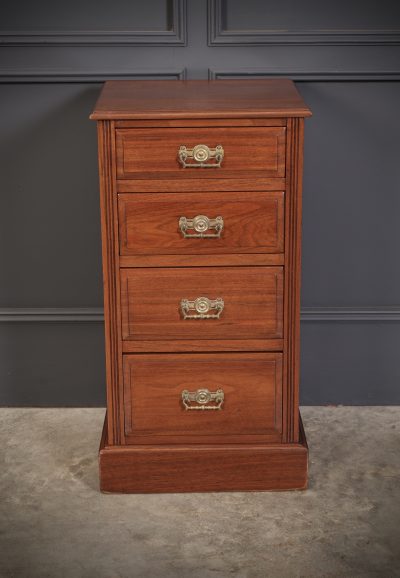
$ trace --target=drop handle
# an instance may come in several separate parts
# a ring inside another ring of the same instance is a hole
[[[199,389],[191,393],[189,390],[183,390],[181,394],[182,403],[186,411],[191,410],[203,411],[208,410],[214,411],[217,410],[221,410],[224,402],[224,392],[221,388],[214,392],[211,392],[207,389]],[[216,405],[209,405],[213,403]]]
[[[220,168],[224,157],[224,150],[222,145],[218,145],[214,148],[211,148],[203,144],[199,144],[190,149],[184,145],[180,145],[178,152],[178,159],[183,168]]]
[[[179,228],[184,238],[220,238],[224,227],[224,221],[221,215],[213,219],[211,219],[204,215],[198,215],[193,218],[188,218],[184,216],[180,217],[179,222]]]
[[[186,299],[182,299],[180,303],[180,308],[183,319],[219,319],[224,309],[225,304],[222,298],[219,298],[212,300],[206,297],[199,297],[193,301]]]

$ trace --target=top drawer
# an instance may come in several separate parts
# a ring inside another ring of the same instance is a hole
[[[285,176],[285,150],[286,130],[284,126],[256,127],[143,128],[116,129],[117,175],[118,179],[173,178],[280,178]]]

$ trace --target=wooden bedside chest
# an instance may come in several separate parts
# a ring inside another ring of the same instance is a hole
[[[304,118],[311,114],[290,80],[175,81],[107,81],[91,118],[98,121],[105,316],[107,390],[107,412],[100,450],[100,486],[104,492],[164,492],[304,489],[307,485],[308,451],[298,409],[302,154]]]

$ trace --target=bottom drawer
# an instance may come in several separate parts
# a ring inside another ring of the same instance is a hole
[[[263,443],[281,442],[282,429],[282,353],[256,353],[169,354],[136,354],[124,356],[124,398],[125,436],[127,444],[218,443],[258,442]]]

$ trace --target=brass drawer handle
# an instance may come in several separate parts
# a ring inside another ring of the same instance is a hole
[[[218,298],[214,300],[211,300],[206,297],[198,297],[196,300],[192,301],[186,299],[182,299],[180,303],[180,307],[183,319],[219,319],[224,308],[224,302],[222,298]],[[209,313],[210,310],[215,310],[215,313]],[[190,311],[195,311],[195,314],[191,314]]]
[[[224,150],[222,146],[218,145],[213,149],[208,147],[207,145],[200,144],[189,150],[185,145],[181,145],[178,152],[179,161],[183,168],[220,168],[224,157]],[[187,162],[188,159],[193,159],[194,162]],[[214,162],[207,162],[211,160]]]
[[[224,222],[222,217],[218,215],[215,219],[211,219],[203,215],[198,215],[191,219],[183,216],[179,218],[179,228],[184,238],[220,238],[222,232],[224,227]],[[188,233],[187,230],[194,230],[196,233]],[[214,233],[207,232],[212,229],[216,230]]]
[[[221,410],[224,402],[224,393],[222,389],[219,389],[215,392],[211,392],[207,389],[199,389],[194,392],[190,392],[187,390],[183,390],[181,396],[183,404],[186,410]],[[206,405],[210,402],[215,402],[216,405]],[[190,405],[193,401],[198,405]]]

